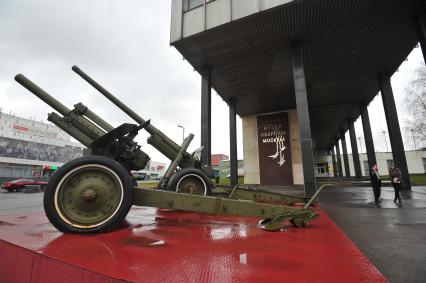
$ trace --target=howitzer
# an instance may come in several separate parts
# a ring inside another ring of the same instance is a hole
[[[282,205],[298,202],[307,202],[306,198],[284,195],[261,190],[254,190],[237,186],[233,188],[215,188],[212,197],[211,167],[202,165],[195,153],[191,154],[186,151],[194,137],[191,133],[180,146],[152,125],[149,120],[145,120],[138,115],[75,65],[72,69],[96,89],[133,119],[137,124],[125,123],[115,128],[94,113],[86,106],[81,103],[75,104],[73,109],[68,108],[21,74],[15,76],[15,80],[57,111],[47,115],[49,120],[87,147],[83,157],[72,160],[61,167],[53,176],[49,182],[44,197],[44,206],[47,216],[53,225],[61,231],[82,233],[108,231],[118,226],[125,218],[132,204],[218,214],[248,216],[257,216],[265,218],[261,223],[262,227],[269,230],[281,229],[284,220],[289,220],[298,228],[319,215],[307,206],[303,208],[297,208]],[[143,128],[149,133],[148,143],[172,161],[159,183],[159,190],[141,189],[136,187],[130,171],[144,169],[150,158],[133,139]],[[275,202],[275,204],[259,203],[260,202]]]
[[[150,144],[169,159],[178,162],[173,162],[158,185],[163,189],[167,188],[168,183],[172,174],[178,166],[181,168],[193,168],[201,170],[208,175],[212,172],[209,166],[201,166],[201,162],[193,155],[188,153],[178,145],[147,121],[143,119],[128,107],[76,66],[73,66],[73,70],[138,123],[138,126],[128,124],[124,124],[115,129],[109,124],[81,103],[75,104],[73,110],[69,109],[42,89],[21,74],[17,75],[14,79],[54,109],[60,113],[63,117],[55,113],[50,113],[47,119],[69,134],[88,148],[87,154],[102,155],[118,161],[129,170],[139,170],[144,169],[150,157],[140,149],[140,147],[133,140],[139,130],[145,128],[151,135],[148,139],[148,143]],[[198,188],[203,195],[210,194],[211,187],[207,185],[203,188]],[[185,143],[187,148],[194,135],[190,134],[187,138],[189,140]]]

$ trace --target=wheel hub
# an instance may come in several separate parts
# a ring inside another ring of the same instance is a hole
[[[187,182],[183,184],[183,190],[185,193],[189,193],[191,194],[197,192],[198,190],[197,185],[192,182]]]
[[[92,188],[88,188],[83,191],[81,197],[84,203],[90,203],[95,202],[98,198],[98,194],[96,190]]]

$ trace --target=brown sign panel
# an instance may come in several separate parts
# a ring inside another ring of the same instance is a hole
[[[288,113],[286,112],[257,116],[258,137],[259,155],[260,179],[261,185],[268,186],[282,186],[293,185],[293,179],[291,155],[289,131],[288,118]]]

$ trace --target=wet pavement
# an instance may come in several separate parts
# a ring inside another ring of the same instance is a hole
[[[40,212],[44,211],[42,203],[43,201],[43,192],[36,193],[26,194],[19,192],[8,192],[0,188],[0,215],[18,214],[22,214],[36,212]]]
[[[402,200],[400,205],[393,202],[394,198],[394,191],[392,187],[382,187],[381,194],[381,200],[377,205],[374,201],[374,195],[371,187],[327,187],[320,195],[321,204],[344,207],[363,208],[415,208],[426,209],[426,186],[414,186],[411,191],[406,191],[404,190],[400,192]]]
[[[374,203],[372,187],[352,187],[328,188],[321,194],[320,199],[321,206],[358,247],[362,250],[379,270],[392,282],[426,282],[426,186],[417,186],[412,188],[412,192],[402,192],[402,201],[400,206],[393,202],[394,192],[392,187],[382,187],[381,201],[378,205]]]

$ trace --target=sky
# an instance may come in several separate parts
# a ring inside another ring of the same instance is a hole
[[[22,73],[71,109],[75,103],[81,102],[114,126],[133,121],[73,72],[70,67],[77,65],[134,110],[144,119],[151,119],[151,123],[179,144],[182,140],[182,129],[178,125],[185,126],[185,135],[192,133],[196,135],[188,151],[193,151],[200,146],[200,101],[201,78],[173,47],[169,45],[171,0],[152,1],[130,0],[76,0],[70,1],[48,0],[0,0],[0,106],[3,112],[46,122],[47,114],[53,110],[13,80],[15,74]],[[212,153],[229,153],[228,107],[213,90],[212,95]],[[424,64],[420,48],[416,48],[392,78],[396,103],[402,129],[407,113],[404,103],[404,90],[417,66]],[[387,131],[381,99],[378,95],[369,107],[373,136],[378,151],[386,150],[385,136]],[[167,162],[167,158],[146,143],[147,134],[142,131],[136,139],[153,160]],[[238,158],[243,159],[241,119],[237,117]],[[357,120],[356,125],[357,136],[363,136],[361,124]],[[407,150],[412,148],[412,141],[403,135]],[[361,138],[363,153],[366,148]],[[348,147],[350,152],[349,138],[347,134]],[[389,138],[386,137],[389,149]]]

